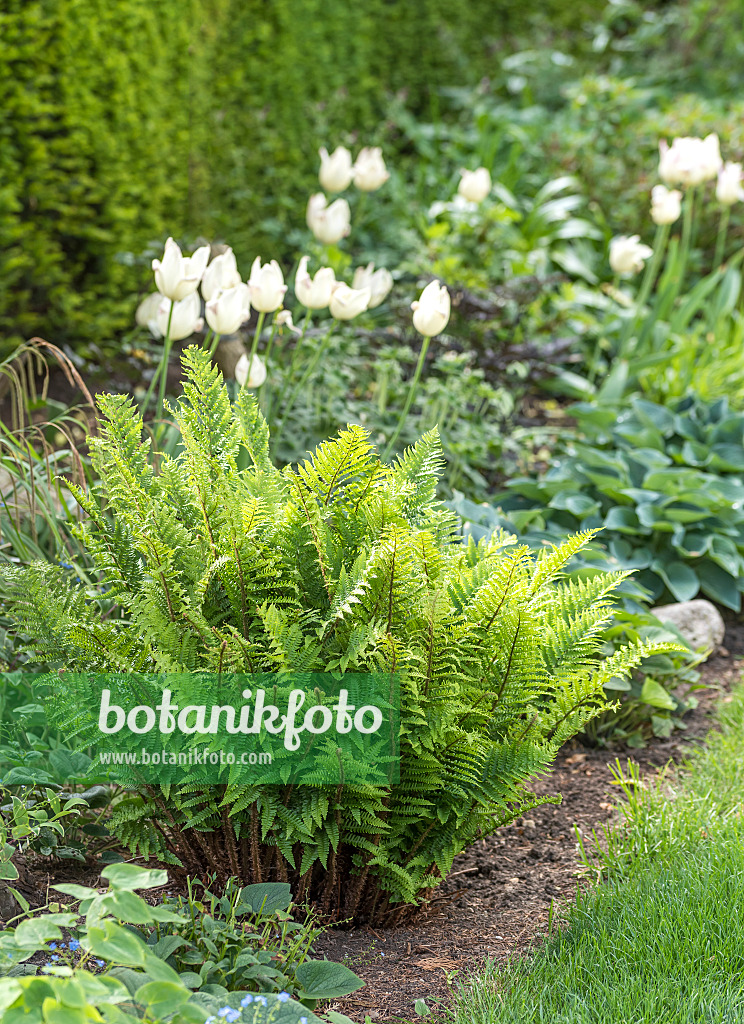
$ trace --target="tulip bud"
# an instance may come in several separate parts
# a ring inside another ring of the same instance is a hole
[[[440,285],[438,280],[434,280],[424,288],[418,300],[413,302],[411,307],[414,311],[413,316],[413,325],[420,334],[430,337],[440,334],[446,326],[450,317],[450,296],[446,287]]]
[[[307,269],[308,257],[302,256],[295,278],[295,292],[297,299],[301,304],[309,309],[323,309],[328,307],[330,301],[332,289],[335,283],[335,274],[332,268],[325,267],[318,270],[312,279]]]
[[[618,236],[612,239],[610,243],[609,261],[612,269],[617,274],[626,276],[640,272],[643,268],[645,260],[652,255],[653,251],[649,246],[641,243],[639,234],[631,236]]]
[[[348,188],[352,181],[353,173],[351,153],[345,147],[339,146],[330,156],[326,148],[321,148],[319,152],[321,159],[321,166],[319,174],[319,180],[323,189],[329,192],[339,192]]]
[[[678,190],[669,190],[663,185],[657,185],[652,188],[651,218],[658,225],[666,225],[674,223],[679,217],[681,213],[681,205],[682,193]]]
[[[205,306],[206,319],[209,326],[217,335],[228,335],[236,333],[241,325],[250,317],[250,288],[242,282],[235,287],[217,293]]]
[[[458,188],[458,193],[467,200],[478,203],[485,199],[491,190],[492,184],[490,173],[486,167],[481,167],[474,171],[461,170],[461,179]]]
[[[307,214],[307,221],[308,225],[317,239],[324,244],[334,244],[350,233],[350,210],[348,202],[343,199],[338,199],[328,206],[325,196],[321,193],[312,195],[308,203]]]
[[[241,278],[237,268],[236,259],[232,249],[228,248],[225,252],[213,258],[205,270],[201,284],[202,297],[208,302],[220,291],[225,291],[237,287],[241,282]]]
[[[260,257],[256,257],[251,268],[251,272],[248,283],[250,290],[250,304],[259,312],[272,312],[280,307],[287,288],[284,284],[283,274],[276,260],[262,266]]]
[[[182,300],[197,289],[209,259],[210,247],[204,246],[196,250],[191,257],[184,257],[179,246],[172,238],[168,238],[165,245],[163,260],[152,260],[156,286],[161,295],[175,302]]]
[[[351,286],[355,289],[369,288],[371,294],[367,309],[373,309],[380,305],[390,292],[393,286],[393,279],[391,274],[385,267],[374,271],[374,263],[370,263],[365,267],[360,267],[355,270]]]
[[[388,179],[390,175],[386,168],[380,147],[366,147],[361,150],[353,167],[353,178],[355,186],[361,191],[370,192],[379,189]]]
[[[742,186],[742,167],[741,163],[727,162],[718,173],[718,179],[716,189],[716,199],[723,205],[731,205],[744,199],[744,190]]]
[[[659,175],[666,184],[679,184],[694,186],[716,177],[722,166],[719,139],[714,132],[702,139],[695,137],[680,137],[673,139],[671,148],[664,139],[659,144],[660,157]]]
[[[367,308],[371,293],[369,288],[353,289],[343,282],[337,282],[332,291],[329,307],[331,315],[336,319],[347,321],[353,319]]]
[[[147,328],[155,339],[161,338],[162,334],[158,326],[157,321],[159,307],[163,300],[163,296],[158,292],[153,292],[140,302],[135,313],[135,320],[138,326]]]
[[[247,355],[242,354],[236,364],[234,371],[235,379],[241,387],[246,386],[249,388],[258,388],[265,382],[267,375],[267,370],[264,362],[258,355],[254,355],[250,361]]]
[[[157,325],[163,336],[169,335],[170,341],[180,341],[190,336],[203,327],[203,320],[200,315],[201,305],[197,292],[191,292],[186,298],[172,303],[167,297],[161,301],[157,316]],[[168,330],[169,320],[170,318],[170,330]]]

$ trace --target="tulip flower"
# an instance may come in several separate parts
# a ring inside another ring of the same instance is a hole
[[[143,327],[147,327],[153,337],[157,340],[163,336],[157,324],[158,311],[163,299],[163,297],[160,292],[153,292],[140,302],[135,313],[135,320],[138,326]]]
[[[438,280],[434,280],[424,288],[418,300],[412,303],[414,327],[423,337],[416,369],[396,428],[383,454],[383,460],[387,460],[392,452],[411,408],[421,375],[431,338],[444,330],[450,318],[450,297],[447,288],[440,285]]]
[[[367,192],[376,191],[387,181],[390,175],[386,168],[380,147],[366,147],[361,150],[353,167],[353,180],[355,185],[360,191]]]
[[[197,292],[191,292],[184,299],[174,302],[166,298],[162,299],[157,315],[157,325],[163,336],[168,338],[170,342],[182,340],[190,336],[203,327],[203,320],[200,315],[201,305]]]
[[[351,286],[355,289],[369,288],[371,294],[367,309],[373,309],[380,305],[389,294],[393,286],[393,279],[391,274],[386,268],[381,268],[375,271],[373,262],[364,267],[360,267],[355,270]]]
[[[462,169],[460,181],[457,192],[468,201],[478,203],[485,199],[491,190],[492,184],[491,175],[487,168],[481,167],[474,171]]]
[[[726,162],[719,171],[716,189],[716,197],[719,203],[725,206],[729,206],[744,199],[744,190],[742,186],[742,167],[741,163]]]
[[[250,317],[250,288],[242,282],[236,286],[219,292],[206,303],[205,309],[206,319],[209,326],[216,335],[222,336],[236,333],[241,325]]]
[[[332,268],[326,267],[320,268],[312,278],[307,270],[308,256],[302,256],[295,278],[295,293],[298,301],[308,309],[323,309],[328,307],[333,287],[336,282],[335,274]]]
[[[201,284],[202,297],[207,302],[216,296],[217,292],[224,291],[237,287],[241,282],[241,278],[237,269],[236,258],[231,248],[227,248],[225,252],[213,258],[205,270]]]
[[[441,333],[448,323],[450,316],[450,297],[447,288],[439,285],[439,281],[435,280],[425,287],[420,296],[419,300],[413,302],[411,307],[414,311],[413,316],[413,325],[418,332],[427,337],[432,337]]]
[[[165,245],[163,260],[152,260],[152,268],[154,272],[156,286],[161,295],[175,302],[179,301],[196,291],[205,269],[210,255],[210,246],[204,246],[196,250],[191,257],[184,257],[179,246],[172,238],[168,238]]]
[[[329,192],[340,192],[348,188],[351,183],[353,176],[352,157],[350,151],[344,147],[340,146],[330,155],[325,147],[319,150],[321,161],[321,167],[319,173],[319,180],[323,189]]]
[[[650,246],[640,243],[640,235],[631,236],[617,236],[610,241],[609,263],[613,271],[619,275],[628,276],[640,272],[643,268],[646,259],[652,255],[653,251]]]
[[[668,225],[674,223],[680,217],[682,193],[678,190],[669,190],[663,185],[657,185],[652,188],[651,218],[658,225]]]
[[[255,355],[249,360],[248,355],[242,354],[235,366],[234,373],[236,380],[241,387],[246,386],[249,388],[258,388],[265,382],[267,375],[267,369],[265,363],[259,356]]]
[[[664,139],[659,143],[660,154],[659,175],[665,184],[677,184],[694,186],[715,178],[723,165],[718,137],[714,132],[702,139],[695,137],[680,137],[673,139],[671,147]]]
[[[316,238],[324,244],[335,244],[350,233],[350,210],[348,202],[343,199],[338,199],[328,205],[325,197],[321,192],[312,196],[308,202],[307,215],[307,223]]]
[[[336,282],[332,291],[329,305],[330,313],[335,319],[346,321],[353,319],[367,308],[371,295],[370,288],[353,289],[343,282]]]
[[[284,283],[283,274],[276,260],[262,266],[260,257],[256,257],[252,265],[248,284],[250,291],[250,304],[259,312],[273,312],[281,306],[287,287]]]

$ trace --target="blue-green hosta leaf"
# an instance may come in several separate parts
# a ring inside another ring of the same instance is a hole
[[[736,579],[718,565],[706,558],[697,567],[702,592],[714,601],[738,612],[741,605],[741,594],[738,588]]]
[[[669,590],[677,601],[687,601],[695,597],[700,588],[700,580],[697,573],[689,564],[679,561],[672,561],[664,563],[661,559],[657,559],[652,562],[651,569],[661,577]]]

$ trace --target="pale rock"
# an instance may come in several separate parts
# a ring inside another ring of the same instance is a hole
[[[680,633],[693,650],[702,649],[716,651],[723,641],[725,630],[723,618],[715,605],[704,599],[693,600],[652,608],[651,612],[661,621],[673,625]]]

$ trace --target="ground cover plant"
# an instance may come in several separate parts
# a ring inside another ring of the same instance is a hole
[[[222,877],[228,865],[248,883],[275,878],[292,882],[299,900],[311,898],[328,913],[386,921],[442,879],[459,850],[535,803],[524,784],[548,767],[558,747],[608,706],[602,686],[667,645],[630,643],[599,663],[593,657],[620,574],[599,575],[589,582],[554,583],[564,564],[589,537],[581,534],[533,560],[525,547],[503,553],[504,537],[461,545],[452,516],[435,498],[441,455],[436,433],[429,433],[390,466],[380,462],[361,427],[349,427],[298,467],[278,471],[269,460],[269,434],[254,398],[244,388],[232,408],[227,391],[204,350],[190,349],[185,358],[188,384],[175,414],[184,448],[155,471],[132,403],[119,396],[100,399],[104,420],[91,448],[101,485],[93,495],[74,492],[90,518],[78,533],[96,563],[106,590],[98,596],[47,564],[3,571],[6,584],[15,588],[11,611],[42,661],[99,671],[124,668],[252,671],[401,672],[401,782],[387,790],[369,786],[333,795],[326,787],[237,787],[226,792],[145,791],[112,819],[112,827],[129,848],[195,869],[205,860]],[[101,617],[101,603],[118,608],[121,617]],[[74,703],[66,711],[71,725],[80,708]]]
[[[709,738],[708,746],[694,756],[688,773],[677,779],[663,778],[655,790],[630,768],[616,770],[626,798],[621,804],[624,822],[585,846],[586,864],[609,881],[581,896],[535,954],[501,971],[491,965],[473,987],[463,990],[448,1019],[476,1024],[497,1020],[512,1022],[588,1022],[607,1017],[632,1022],[662,1020],[677,1024],[703,1020],[734,1021],[743,1011],[741,924],[737,909],[741,894],[742,860],[742,725],[744,721],[744,692],[740,685],[720,713],[722,733]]]

